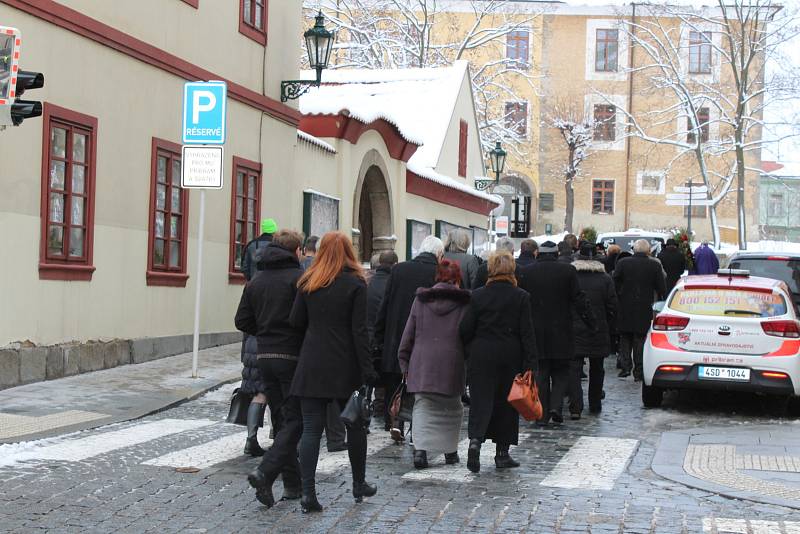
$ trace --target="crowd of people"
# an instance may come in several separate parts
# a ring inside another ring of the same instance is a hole
[[[496,469],[519,467],[509,448],[518,443],[519,413],[506,401],[515,376],[529,370],[534,374],[545,416],[536,425],[563,425],[565,402],[571,419],[580,419],[585,409],[582,378],[588,360],[588,413],[597,415],[602,409],[605,357],[618,353],[619,376],[642,380],[642,352],[654,301],[663,299],[686,269],[685,258],[671,239],[656,259],[647,240],[636,241],[630,253],[613,244],[606,249],[568,234],[562,242],[523,240],[516,260],[514,241],[501,237],[486,261],[470,253],[470,235],[455,229],[443,241],[433,235],[424,239],[416,257],[400,263],[394,251],[378,255],[368,271],[363,268],[348,237],[337,231],[307,238],[292,230],[279,230],[273,220],[262,222],[263,234],[246,247],[243,269],[247,281],[234,323],[244,333],[242,389],[252,396],[247,418],[246,454],[263,457],[259,466],[247,477],[259,501],[269,507],[276,502],[271,488],[281,475],[284,499],[299,499],[303,513],[323,510],[316,496],[315,475],[323,430],[329,451],[348,450],[356,503],[378,491],[366,478],[367,424],[343,424],[339,415],[352,393],[366,385],[375,387],[375,415],[396,442],[413,444],[413,467],[425,470],[431,454],[444,454],[446,465],[460,464],[458,449],[465,404],[469,406],[467,422],[467,470],[480,472],[480,450],[486,440],[494,441]],[[414,400],[410,426],[392,416],[391,399],[401,385]],[[259,446],[257,432],[269,404],[274,441],[266,451]]]

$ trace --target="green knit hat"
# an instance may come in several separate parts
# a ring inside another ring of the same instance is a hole
[[[274,219],[270,218],[268,219],[263,219],[261,222],[261,233],[274,234],[278,229],[277,224]]]

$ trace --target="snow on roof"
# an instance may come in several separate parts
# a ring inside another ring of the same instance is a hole
[[[800,178],[800,162],[794,161],[782,161],[777,163],[777,165],[782,165],[776,169],[772,164],[763,170],[763,174],[768,176],[780,178]],[[768,163],[767,161],[762,163]]]
[[[330,144],[325,141],[305,132],[301,130],[297,130],[297,138],[307,142],[320,148],[334,154],[338,151]]]
[[[323,115],[338,114],[345,111],[353,118],[366,124],[382,119],[395,126],[404,139],[419,146],[407,164],[408,170],[424,178],[497,204],[499,200],[496,196],[479,191],[458,180],[439,173],[435,170],[446,137],[458,96],[467,73],[468,61],[457,61],[450,67],[413,69],[371,70],[361,69],[337,69],[323,71],[321,86],[310,90],[300,98],[300,112],[307,115]],[[301,73],[306,77],[314,76],[311,71]]]

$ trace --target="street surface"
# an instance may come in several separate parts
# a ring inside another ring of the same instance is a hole
[[[582,420],[544,428],[522,423],[519,447],[512,448],[512,455],[523,464],[519,469],[496,471],[493,464],[494,446],[484,445],[481,474],[473,475],[465,469],[467,437],[462,430],[462,465],[445,467],[442,456],[431,458],[432,468],[418,472],[412,466],[410,446],[393,445],[385,432],[374,430],[369,437],[367,479],[378,484],[378,494],[357,506],[352,499],[347,453],[321,453],[317,481],[323,514],[302,515],[297,501],[285,501],[268,510],[259,505],[244,478],[258,461],[241,455],[245,429],[224,423],[233,384],[228,384],[200,398],[144,418],[37,441],[0,445],[0,532],[216,532],[360,532],[701,533],[800,533],[800,424],[782,416],[780,403],[751,396],[694,393],[668,394],[662,409],[642,409],[638,384],[617,378],[612,359],[608,359],[604,410],[599,417],[584,415]],[[726,498],[726,487],[731,491],[751,491],[754,500]],[[258,432],[262,445],[268,445],[266,430]],[[282,490],[279,481],[274,487],[277,498]],[[752,487],[738,488],[743,481]]]

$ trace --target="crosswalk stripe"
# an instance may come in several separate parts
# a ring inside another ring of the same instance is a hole
[[[406,481],[437,481],[451,483],[459,483],[468,482],[479,476],[469,471],[466,466],[469,439],[464,439],[458,443],[458,453],[461,460],[459,464],[451,465],[444,464],[444,454],[429,458],[429,468],[421,470],[416,470],[405,473],[401,478]],[[481,447],[480,460],[482,469],[489,467],[493,468],[494,464],[495,449],[493,445],[487,442]],[[519,443],[526,441],[531,435],[526,433],[519,433]]]
[[[321,449],[316,471],[317,475],[327,475],[332,474],[344,467],[349,466],[349,458],[347,450],[331,453]],[[393,440],[383,432],[373,432],[368,435],[367,452],[368,457],[374,455],[392,444]]]
[[[217,422],[209,420],[192,420],[168,419],[136,424],[132,426],[118,430],[94,434],[89,436],[60,439],[39,447],[35,446],[20,450],[3,458],[4,464],[22,461],[50,460],[61,461],[81,461],[119,449],[143,443],[170,435],[212,425]]]
[[[589,489],[612,490],[616,480],[623,472],[638,443],[636,439],[628,439],[582,436],[561,459],[540,485],[550,487],[556,487],[570,489]]]
[[[242,456],[247,432],[238,432],[202,444],[171,452],[161,456],[144,461],[143,465],[180,468],[185,467],[191,467],[202,469]],[[260,445],[265,448],[271,444],[271,440],[259,439]],[[265,428],[262,432],[268,435],[269,429]]]
[[[715,534],[800,534],[800,522],[794,521],[749,520],[745,519],[720,518],[703,518],[703,532]]]

